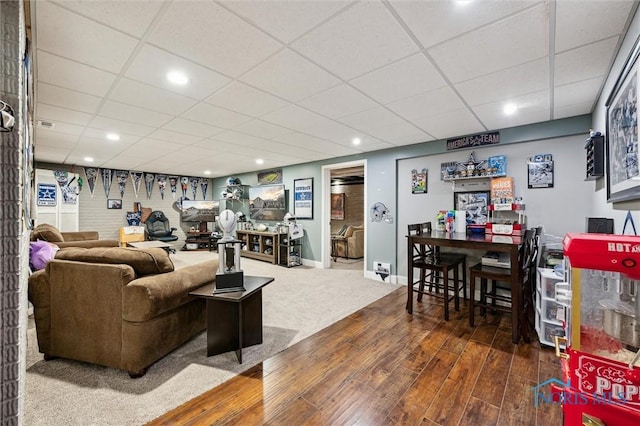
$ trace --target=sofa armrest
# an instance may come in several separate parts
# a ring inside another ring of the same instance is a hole
[[[207,284],[214,282],[218,268],[218,260],[214,259],[188,266],[166,273],[144,276],[129,283],[123,290],[123,319],[132,322],[143,322],[176,308],[194,299],[189,292]]]
[[[77,232],[61,232],[65,242],[76,241],[99,240],[99,233],[96,231],[79,231]]]
[[[352,236],[348,238],[348,244],[349,256],[353,258],[359,258],[364,256],[364,230],[357,230],[353,232]]]

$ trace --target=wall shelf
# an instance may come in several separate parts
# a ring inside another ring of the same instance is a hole
[[[601,136],[593,136],[586,140],[585,144],[586,156],[586,176],[585,180],[589,181],[597,179],[604,176],[604,136],[600,135]]]

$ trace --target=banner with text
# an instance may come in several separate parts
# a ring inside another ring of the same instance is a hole
[[[487,145],[496,144],[500,142],[500,135],[498,131],[478,134],[451,139],[447,139],[447,150],[452,150],[459,149],[470,148]]]

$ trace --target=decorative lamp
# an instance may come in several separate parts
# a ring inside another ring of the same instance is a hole
[[[223,232],[223,237],[218,241],[217,246],[219,261],[219,268],[216,274],[216,281],[214,293],[245,291],[244,285],[243,272],[240,266],[241,241],[236,239],[234,235],[238,219],[237,215],[232,211],[227,209],[221,212],[218,218],[218,226]]]

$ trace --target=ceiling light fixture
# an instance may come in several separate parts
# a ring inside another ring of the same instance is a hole
[[[456,4],[464,6],[465,5],[467,5],[473,1],[471,0],[456,0]]]
[[[264,160],[262,159],[257,159],[255,160],[256,164],[260,165],[264,164]]]
[[[187,75],[180,71],[170,71],[172,72],[168,72],[166,76],[168,81],[174,84],[179,85],[186,85],[189,81],[189,77],[188,79]]]
[[[354,138],[352,142],[354,146],[355,145],[360,145],[361,141],[361,139],[357,137],[355,138]]]
[[[211,171],[209,170],[205,170],[204,173],[206,175],[210,175],[211,173]]]
[[[90,163],[94,161],[94,158],[90,157],[85,157],[82,159],[86,162],[89,162]]]
[[[116,141],[120,140],[120,136],[118,134],[114,133],[107,133],[106,136],[107,139],[111,141]]]
[[[515,113],[518,109],[518,107],[516,104],[510,103],[504,106],[503,110],[506,115],[511,115]]]

